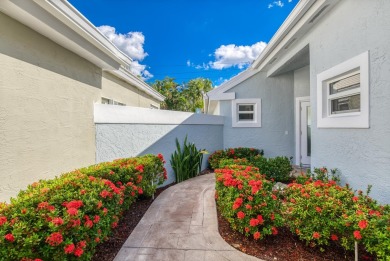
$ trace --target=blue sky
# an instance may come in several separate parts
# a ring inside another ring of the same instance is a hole
[[[178,83],[182,83],[194,78],[203,77],[211,79],[214,85],[218,85],[245,69],[251,61],[257,57],[295,6],[298,0],[180,0],[68,0],[73,5],[122,50],[134,60],[132,71],[137,74],[141,74],[146,81],[150,83],[162,79],[167,76],[175,78]]]

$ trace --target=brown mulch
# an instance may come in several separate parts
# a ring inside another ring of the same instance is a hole
[[[327,247],[324,247],[324,251],[321,251],[319,247],[314,247],[306,246],[304,242],[299,240],[297,236],[293,235],[287,228],[279,228],[277,236],[269,236],[262,240],[255,240],[251,237],[246,237],[245,235],[233,230],[227,220],[221,216],[218,210],[218,216],[219,232],[223,239],[232,246],[240,251],[267,261],[281,260],[298,261],[308,260],[313,261],[323,261],[354,260],[354,252],[347,252],[339,245],[333,244]],[[359,248],[359,260],[376,260],[373,256],[369,255]]]
[[[153,201],[151,198],[140,198],[130,206],[130,209],[124,213],[117,227],[113,231],[111,235],[108,240],[97,246],[96,251],[91,261],[112,261],[120,250],[122,246],[144,215]],[[155,198],[163,191],[171,186],[175,184],[175,182],[164,187],[156,189]]]

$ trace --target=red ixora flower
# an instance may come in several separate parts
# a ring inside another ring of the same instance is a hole
[[[134,168],[139,171],[141,173],[145,172],[144,171],[144,166],[143,165],[139,165],[136,167]]]
[[[253,235],[255,240],[259,239],[261,236],[260,232],[256,231],[258,232],[253,233],[255,234]]]
[[[237,213],[237,217],[240,219],[243,219],[245,217],[245,213],[241,211]]]
[[[360,233],[361,232],[357,230],[353,232],[353,234],[355,238],[355,239],[359,240],[363,238],[362,237]]]
[[[360,229],[364,229],[367,228],[368,224],[367,220],[363,220],[359,221],[358,225]]]
[[[259,220],[257,219],[252,218],[250,221],[250,226],[254,227],[258,225],[259,224]]]
[[[81,248],[76,248],[74,252],[74,254],[76,257],[80,257],[83,253],[83,249]]]
[[[7,218],[5,216],[1,216],[0,219],[0,226],[1,226],[7,222]]]
[[[63,241],[63,239],[62,234],[58,232],[55,232],[51,234],[51,235],[47,237],[46,241],[49,245],[54,246],[56,246],[62,243]]]
[[[336,241],[338,241],[338,236],[334,234],[331,235],[331,240]]]
[[[313,238],[318,239],[321,237],[319,232],[313,232]]]
[[[67,212],[70,216],[74,216],[78,214],[78,210],[75,208],[69,208],[67,211]]]
[[[55,219],[54,217],[52,221],[51,221],[53,224],[59,226],[57,225],[62,225],[64,223],[63,219],[59,217],[55,217]]]
[[[14,236],[12,235],[14,234],[8,233],[10,234],[6,234],[4,237],[7,241],[12,242],[16,241],[15,240]]]
[[[75,249],[75,245],[72,243],[73,244],[69,244],[64,247],[64,252],[67,254],[71,254],[73,253]]]
[[[273,235],[277,235],[278,233],[278,231],[276,227],[273,227],[271,228],[272,232]]]
[[[66,208],[70,209],[71,208],[79,209],[82,205],[83,207],[83,202],[80,200],[74,200],[66,204]]]

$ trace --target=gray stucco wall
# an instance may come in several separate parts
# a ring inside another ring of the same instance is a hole
[[[343,0],[313,29],[310,36],[311,74],[311,99],[313,111],[312,148],[313,155],[312,160],[312,166],[326,166],[332,168],[337,168],[341,171],[343,181],[350,184],[353,188],[365,190],[368,184],[373,184],[372,196],[382,202],[390,203],[390,118],[388,114],[390,110],[390,14],[390,1],[384,0]],[[316,129],[316,109],[317,101],[316,78],[317,74],[366,51],[369,51],[370,103],[370,129]]]
[[[225,116],[224,137],[224,147],[253,147],[263,149],[266,157],[285,156],[294,156],[294,86],[293,73],[290,73],[275,77],[267,78],[265,73],[260,72],[245,81],[238,86],[233,88],[229,92],[236,92],[236,99],[240,99],[261,98],[262,102],[262,127],[258,128],[232,128],[232,105],[231,101],[221,101],[221,115]]]
[[[117,106],[101,106],[95,105],[95,123],[97,119],[96,113],[98,109],[100,114],[106,113],[100,123],[96,123],[96,162],[110,161],[119,158],[130,157],[147,154],[156,154],[161,153],[165,157],[168,174],[168,180],[163,184],[168,184],[175,181],[175,177],[173,171],[169,162],[171,155],[176,149],[175,139],[178,138],[181,144],[184,140],[185,136],[188,135],[188,141],[195,143],[198,149],[207,149],[210,153],[223,148],[223,119],[221,116],[199,115],[193,115],[190,113],[174,112],[170,111],[168,116],[167,111],[136,108]],[[135,117],[134,114],[142,114],[140,122],[133,122]],[[121,119],[115,120],[111,119],[121,113],[125,116]],[[207,165],[207,159],[209,155],[205,155],[203,163],[203,170]],[[105,117],[110,117],[111,114],[110,123],[103,123]],[[124,122],[123,118],[129,118],[129,122]],[[116,120],[119,123],[111,123]],[[185,120],[180,116],[184,115]]]
[[[310,66],[306,66],[302,68],[294,71],[294,96],[295,98],[300,97],[306,97],[310,96]]]

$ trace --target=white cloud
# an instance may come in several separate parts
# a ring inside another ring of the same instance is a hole
[[[188,67],[191,67],[191,61],[189,60],[188,59],[186,63]]]
[[[229,80],[230,79],[222,78],[224,77],[219,77],[215,82],[215,88],[217,88],[221,85]]]
[[[274,1],[268,4],[268,8],[273,8],[274,6],[283,7],[284,5],[284,1],[280,0],[276,1]],[[292,1],[293,0],[288,0],[288,3],[291,3]]]
[[[129,32],[126,34],[117,33],[115,27],[104,25],[97,28],[115,45],[115,46],[131,58],[134,59],[130,66],[131,72],[138,76],[139,75],[145,80],[152,78],[154,76],[145,68],[148,66],[138,63],[141,61],[148,55],[144,50],[143,46],[145,41],[145,38],[142,32]]]
[[[226,45],[222,45],[216,49],[214,53],[215,61],[210,62],[208,64],[198,65],[200,70],[200,68],[206,69],[211,68],[220,70],[225,68],[229,68],[235,66],[241,69],[250,64],[254,60],[256,59],[266,46],[265,42],[260,41],[250,46],[237,46],[233,44]]]

